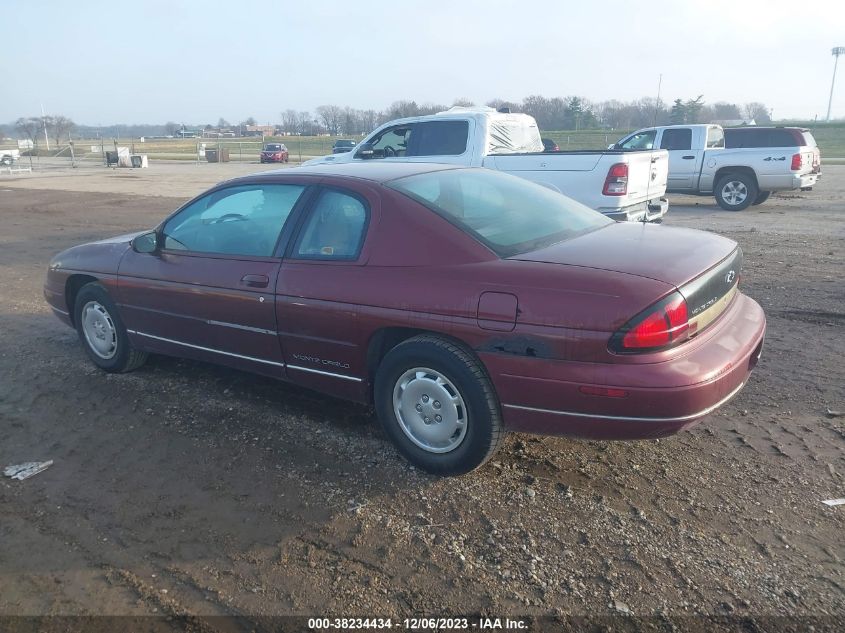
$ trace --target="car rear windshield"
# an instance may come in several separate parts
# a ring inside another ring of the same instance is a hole
[[[335,142],[335,147],[351,147],[355,145],[355,141],[345,140],[339,140]]]
[[[458,169],[424,173],[391,181],[388,185],[431,209],[476,238],[501,257],[507,257],[541,248],[569,239],[613,223],[607,217],[561,194],[526,180],[498,172],[481,169]]]

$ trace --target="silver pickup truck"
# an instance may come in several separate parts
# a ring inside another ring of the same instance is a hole
[[[717,202],[723,209],[737,211],[765,201],[772,191],[808,189],[815,185],[821,174],[821,160],[819,150],[810,132],[801,128],[730,128],[725,130],[716,124],[660,126],[638,130],[613,145],[613,149],[666,149],[669,155],[668,192],[702,195],[714,195]]]

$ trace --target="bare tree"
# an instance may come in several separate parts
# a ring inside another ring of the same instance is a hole
[[[456,106],[469,107],[477,105],[472,101],[464,97],[459,97],[454,100],[452,106]]]
[[[343,109],[338,106],[332,105],[322,105],[316,108],[319,117],[327,131],[332,135],[338,135],[342,125],[344,113]]]
[[[63,137],[69,137],[70,132],[76,127],[76,124],[70,119],[61,115],[58,115],[50,119],[52,134],[55,139],[57,146],[60,145]]]
[[[741,119],[742,115],[738,106],[734,104],[723,102],[717,102],[712,105],[711,108],[712,119],[720,120]]]
[[[176,134],[182,127],[180,124],[172,121],[168,121],[164,126],[165,134],[171,136],[175,136]]]
[[[744,105],[744,110],[746,118],[755,120],[759,124],[766,124],[771,123],[771,118],[769,109],[767,108],[765,104],[758,102],[752,102]]]
[[[487,102],[486,105],[493,108],[497,110],[504,109],[510,109],[511,112],[519,112],[521,108],[520,104],[513,102],[507,101],[499,98],[495,98]]]
[[[22,117],[15,122],[15,127],[19,133],[29,139],[36,146],[42,130],[43,120],[39,117],[30,117],[26,118]]]
[[[299,113],[291,108],[282,112],[281,115],[282,126],[285,132],[292,134],[300,134],[300,120]]]

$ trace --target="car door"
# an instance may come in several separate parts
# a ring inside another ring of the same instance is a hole
[[[667,185],[668,190],[687,190],[692,188],[697,175],[696,170],[704,150],[692,150],[692,128],[683,127],[681,128],[671,128],[663,129],[659,148],[668,150],[669,158],[669,169]]]
[[[221,363],[274,376],[284,375],[284,362],[277,335],[274,301],[274,289],[280,265],[279,243],[283,228],[306,190],[306,185],[255,183],[219,188],[188,204],[164,223],[159,232],[159,249],[153,253],[129,252],[121,262],[118,279],[122,314],[130,334],[143,348]]]
[[[375,226],[378,208],[378,195],[366,185],[353,183],[343,188],[323,186],[314,195],[286,252],[276,286],[276,307],[279,335],[285,354],[288,378],[302,385],[351,399],[362,399],[364,395],[366,371],[361,333],[359,329],[360,306],[356,302],[358,295],[355,289],[366,282],[367,235]]]

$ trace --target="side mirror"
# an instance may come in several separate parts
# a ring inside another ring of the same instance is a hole
[[[355,155],[356,158],[367,159],[372,159],[374,155],[373,143],[363,143],[358,146],[358,149]]]
[[[155,253],[159,250],[158,235],[156,231],[152,231],[135,237],[132,241],[132,247],[135,252],[145,254],[150,254]]]

